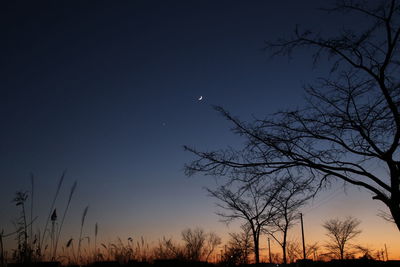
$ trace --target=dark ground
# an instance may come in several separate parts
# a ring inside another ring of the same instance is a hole
[[[378,261],[366,259],[357,259],[355,260],[333,260],[329,262],[314,262],[310,260],[303,261],[303,260],[288,265],[278,264],[262,263],[258,265],[253,264],[245,265],[240,265],[240,267],[289,267],[343,267],[361,266],[372,267],[400,267],[400,261]],[[102,262],[97,262],[84,267],[232,267],[225,264],[215,264],[203,262],[190,262],[175,260],[157,260],[152,263],[132,261],[126,264],[120,264],[117,262],[112,261]],[[60,262],[40,262],[29,265],[17,264],[9,264],[5,267],[61,267]],[[68,267],[80,267],[76,265]]]

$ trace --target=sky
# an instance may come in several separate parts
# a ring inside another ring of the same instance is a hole
[[[244,120],[267,115],[281,109],[297,107],[304,103],[302,85],[312,81],[328,69],[324,61],[314,68],[309,50],[296,52],[291,60],[285,57],[271,58],[265,50],[265,42],[289,36],[297,25],[326,33],[335,33],[342,25],[350,22],[350,18],[326,13],[319,10],[321,0],[298,1],[293,0],[277,1],[139,1],[5,1],[0,4],[0,72],[0,228],[10,233],[14,228],[12,222],[18,215],[18,208],[11,202],[17,190],[30,190],[30,173],[34,173],[34,207],[38,228],[42,228],[60,177],[65,169],[66,175],[56,208],[63,211],[70,187],[76,180],[78,184],[63,231],[65,239],[77,235],[83,208],[89,206],[85,229],[88,234],[93,234],[95,222],[99,224],[99,235],[104,240],[144,236],[151,244],[164,236],[179,239],[179,233],[185,228],[198,226],[226,237],[227,233],[237,230],[237,223],[227,226],[219,221],[214,200],[208,197],[204,187],[214,187],[214,179],[199,175],[188,178],[183,173],[184,165],[195,158],[183,149],[183,144],[207,150],[241,145],[242,140],[230,132],[231,125],[213,110],[212,105],[222,106]],[[386,244],[391,255],[400,258],[399,232],[395,227],[376,216],[382,205],[372,200],[370,194],[348,185],[344,191],[340,184],[318,196],[304,211],[306,241],[325,240],[321,224],[327,219],[352,215],[362,220],[359,242],[380,250]],[[293,230],[290,238],[300,240],[299,231]]]

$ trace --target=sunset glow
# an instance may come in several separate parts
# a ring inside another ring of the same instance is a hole
[[[383,178],[385,185],[390,183],[389,167],[382,161],[374,161],[367,157],[386,158],[384,141],[389,140],[396,127],[392,125],[383,130],[390,108],[368,112],[349,107],[347,112],[361,113],[354,128],[363,130],[362,122],[374,114],[378,131],[360,136],[378,140],[376,146],[353,134],[343,135],[351,127],[345,126],[327,138],[335,139],[342,134],[348,143],[366,150],[358,154],[344,153],[329,143],[312,143],[301,139],[309,133],[299,132],[299,137],[288,134],[294,125],[301,128],[301,122],[290,124],[297,114],[288,110],[300,110],[299,114],[309,114],[303,108],[310,103],[306,98],[313,94],[302,87],[327,82],[318,78],[336,77],[334,57],[324,50],[316,60],[313,56],[318,49],[300,41],[296,46],[270,49],[267,44],[295,35],[296,24],[299,32],[309,30],[331,38],[344,34],[342,28],[349,27],[357,34],[371,25],[367,16],[358,14],[355,19],[344,12],[326,12],[319,9],[336,1],[207,1],[5,1],[0,9],[1,31],[0,124],[0,177],[0,231],[8,262],[12,262],[12,251],[18,247],[17,235],[23,231],[21,214],[25,214],[25,227],[32,246],[34,237],[47,246],[45,260],[56,259],[60,250],[78,263],[76,252],[101,250],[105,256],[109,244],[117,244],[140,247],[143,259],[150,261],[163,241],[170,239],[183,247],[182,232],[186,229],[203,229],[208,236],[215,232],[222,240],[206,261],[221,262],[232,233],[241,233],[246,220],[236,219],[228,224],[221,222],[221,202],[206,189],[215,189],[223,185],[238,186],[240,179],[246,180],[247,191],[257,178],[269,181],[291,175],[305,179],[315,178],[302,189],[305,195],[320,186],[317,194],[295,211],[296,219],[288,231],[288,242],[299,248],[297,259],[302,257],[302,241],[299,214],[303,213],[305,246],[318,245],[318,251],[307,257],[314,260],[329,260],[334,257],[326,255],[328,238],[322,224],[331,219],[353,217],[359,221],[361,233],[347,243],[368,249],[375,260],[400,260],[400,234],[396,224],[384,219],[382,214],[391,214],[382,196],[390,197],[375,177]],[[356,73],[344,83],[358,83],[354,90],[356,96],[364,94],[359,102],[373,101],[378,98],[363,87],[380,85],[375,80],[362,83],[362,74]],[[260,262],[269,262],[268,236],[275,259],[282,259],[282,248],[265,232],[260,232]],[[322,123],[304,120],[321,132],[326,131],[326,124],[345,118],[320,116]],[[350,168],[335,174],[345,160],[355,161],[361,158],[354,175]],[[280,154],[287,155],[286,149],[300,153],[298,166]],[[281,123],[288,127],[276,136],[268,135]],[[288,184],[276,182],[264,194],[283,188]],[[358,185],[345,180],[349,177],[363,181],[369,175],[374,178]],[[26,193],[27,200],[15,202],[16,192]],[[400,14],[398,10],[393,15],[393,23],[400,28]],[[398,143],[393,153],[393,166],[398,166]],[[325,93],[331,97],[332,106],[341,100],[339,95]],[[350,259],[365,256],[360,248]],[[286,117],[271,117],[277,112],[288,112]],[[398,79],[398,68],[392,68],[389,73]],[[399,97],[398,86],[391,91],[393,98]],[[55,208],[58,218],[47,219]],[[87,261],[99,261],[97,257],[89,254]],[[392,58],[397,58],[400,51],[397,45]],[[60,233],[59,247],[55,249],[57,233]],[[266,118],[275,118],[274,123],[266,123]],[[276,207],[275,219],[282,212]],[[303,161],[303,152],[311,157]],[[367,191],[368,186],[380,189]],[[321,106],[313,103],[315,111]],[[296,141],[284,143],[285,138]],[[248,197],[250,190],[240,196]],[[237,162],[254,166],[240,166]],[[268,138],[277,141],[271,145]]]

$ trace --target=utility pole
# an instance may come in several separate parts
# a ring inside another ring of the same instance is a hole
[[[303,259],[306,259],[305,241],[304,236],[303,218],[302,213],[300,213],[301,225],[302,237],[303,253]]]
[[[268,243],[269,257],[269,263],[272,263],[271,249],[270,244],[270,239],[268,236]]]

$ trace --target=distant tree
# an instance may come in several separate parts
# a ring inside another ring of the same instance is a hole
[[[301,207],[305,205],[312,196],[312,188],[307,180],[305,181],[294,177],[289,173],[286,177],[281,179],[280,184],[281,184],[279,193],[275,197],[274,204],[276,208],[276,215],[272,221],[272,227],[264,228],[265,232],[271,236],[282,248],[282,253],[283,263],[287,264],[287,238],[289,229],[294,225],[295,221],[299,219],[299,211]],[[288,260],[292,262],[293,258]]]
[[[268,174],[275,173],[289,169],[303,173],[305,177],[313,177],[322,184],[329,178],[333,177],[362,188],[373,194],[373,199],[379,200],[387,206],[395,223],[400,230],[400,78],[399,71],[400,6],[397,0],[377,1],[364,1],[340,0],[333,8],[325,9],[331,13],[341,12],[352,15],[352,21],[363,20],[363,24],[355,30],[344,27],[336,37],[324,37],[320,34],[296,29],[292,38],[279,40],[273,43],[268,43],[267,48],[272,50],[272,55],[291,55],[294,50],[302,48],[315,49],[314,62],[318,63],[325,54],[332,67],[330,73],[319,79],[317,85],[306,85],[307,103],[304,107],[280,112],[262,119],[257,119],[251,123],[242,122],[220,107],[216,108],[226,118],[234,124],[234,132],[246,138],[246,143],[243,149],[230,149],[207,152],[185,147],[198,157],[185,167],[188,175],[200,172],[218,176],[232,176],[245,170],[262,179]]]
[[[323,226],[327,231],[327,235],[330,240],[325,246],[329,252],[335,255],[340,259],[344,259],[345,253],[349,246],[348,242],[357,236],[362,232],[358,228],[361,222],[353,217],[348,217],[343,220],[336,219],[332,219],[325,222]]]
[[[287,247],[286,252],[287,262],[292,263],[296,261],[296,259],[302,258],[302,250],[299,242],[289,241],[287,243]]]
[[[303,257],[303,253],[302,248],[299,242],[295,241],[288,241],[287,244],[287,260],[290,264],[294,262],[298,259],[302,259]],[[318,254],[319,247],[317,242],[316,242],[306,246],[306,258],[311,258],[315,261],[318,260]]]
[[[183,252],[184,250],[185,259],[191,261],[202,261],[200,260],[208,261],[209,258],[215,250],[217,246],[221,244],[221,238],[216,234],[212,232],[206,233],[203,229],[199,228],[192,229],[188,228],[183,230],[181,234],[182,235],[182,239],[184,243],[184,247]]]
[[[185,259],[185,253],[183,248],[177,244],[175,244],[171,238],[168,239],[164,237],[162,240],[159,240],[158,244],[159,245],[154,248],[153,254],[153,258],[156,259],[163,259],[161,260],[170,259],[181,259],[179,260]]]
[[[186,253],[186,258],[191,261],[200,261],[202,254],[203,248],[205,245],[206,238],[206,234],[203,229],[199,228],[193,229],[193,230],[189,228],[184,230],[183,230],[181,234],[182,235],[182,239],[184,242],[185,249]]]
[[[253,247],[251,228],[246,225],[241,226],[242,232],[238,233],[230,233],[230,239],[227,245],[225,252],[222,256],[222,262],[226,265],[231,266],[244,265],[249,263],[249,257],[254,248]]]
[[[212,232],[211,232],[207,234],[206,240],[205,251],[204,250],[205,257],[205,261],[208,262],[210,257],[215,251],[217,247],[221,244],[221,239],[216,233]]]
[[[372,249],[366,246],[359,245],[355,245],[355,249],[362,254],[361,258],[366,259],[374,259],[374,257],[373,255],[375,251]]]
[[[272,263],[278,263],[282,262],[282,259],[280,253],[271,253]]]
[[[306,246],[306,258],[311,258],[315,261],[318,260],[318,253],[319,247],[318,242],[317,242],[310,244]]]
[[[184,229],[181,233],[183,243],[179,244],[174,242],[171,238],[168,239],[164,237],[153,250],[153,258],[165,260],[166,259],[173,259],[189,261],[208,261],[210,257],[215,251],[217,247],[221,244],[221,239],[216,233],[212,232],[206,232],[201,228],[198,227],[193,229],[191,228]]]
[[[259,241],[263,228],[272,221],[277,211],[273,203],[275,201],[275,197],[279,192],[280,184],[275,183],[267,185],[266,184],[262,184],[260,180],[256,180],[253,182],[249,182],[233,189],[232,186],[221,186],[214,190],[207,189],[211,196],[219,200],[218,206],[224,210],[226,210],[218,213],[226,223],[239,219],[244,221],[251,231],[253,239],[255,262],[260,263],[259,252]]]

